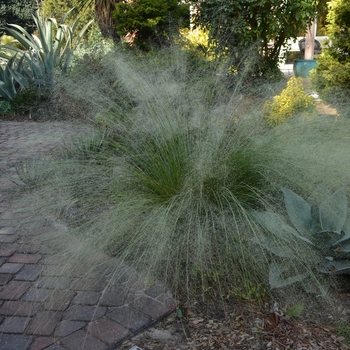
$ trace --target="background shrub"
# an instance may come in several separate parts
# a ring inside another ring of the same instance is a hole
[[[116,22],[117,33],[131,46],[135,46],[142,50],[148,50],[152,47],[160,47],[164,45],[168,45],[171,41],[172,34],[180,27],[188,27],[190,18],[189,9],[189,5],[185,3],[180,3],[176,0],[135,0],[131,2],[120,2],[116,3],[113,15]]]
[[[265,117],[270,126],[275,126],[285,122],[289,118],[298,113],[305,112],[309,114],[311,109],[315,106],[315,102],[312,96],[307,95],[304,91],[302,78],[291,77],[288,82],[286,87],[281,93],[281,94],[274,97],[272,103],[271,101],[267,101],[264,106],[264,111]]]
[[[311,79],[316,88],[324,99],[331,101],[336,97],[341,106],[349,96],[350,86],[350,0],[333,0],[328,3],[329,10],[327,17],[328,24],[327,27],[327,32],[330,38],[330,42],[328,47],[324,49],[321,55],[318,59],[318,67],[312,72]]]
[[[0,37],[7,32],[4,29],[5,26],[10,23],[14,23],[19,25],[26,29],[29,33],[33,33],[35,29],[35,24],[32,17],[38,8],[38,1],[34,0],[2,0],[0,6]]]

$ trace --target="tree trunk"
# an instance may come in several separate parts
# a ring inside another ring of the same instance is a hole
[[[112,15],[113,10],[114,11],[116,3],[122,0],[95,0],[95,9],[96,19],[99,27],[103,36],[107,38],[112,38],[117,43],[120,39],[116,31],[116,24]]]
[[[305,43],[305,50],[304,59],[306,60],[310,60],[314,59],[314,53],[315,37],[315,33],[316,25],[315,20],[308,29],[306,34]]]

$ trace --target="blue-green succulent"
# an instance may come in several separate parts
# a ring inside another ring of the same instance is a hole
[[[271,288],[284,287],[293,283],[302,281],[316,271],[331,275],[350,274],[350,218],[346,191],[342,189],[332,193],[324,187],[319,187],[306,201],[290,189],[282,188],[286,212],[284,216],[271,211],[255,211],[253,215],[265,230],[265,234],[254,238],[253,241],[263,247],[275,257],[270,265],[269,280]],[[300,272],[290,277],[286,277],[285,273],[294,262],[296,266],[304,255],[310,254],[305,260],[314,258],[315,267],[303,265],[306,271],[300,271],[300,267],[293,270]]]

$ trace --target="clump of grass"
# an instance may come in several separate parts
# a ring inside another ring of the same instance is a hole
[[[8,179],[18,185],[24,188],[34,188],[42,185],[44,181],[52,175],[50,167],[49,162],[39,157],[29,158],[25,160],[20,161],[15,164],[15,168],[17,173],[18,178],[5,174]]]
[[[109,101],[115,117],[108,119],[108,135],[103,141],[104,147],[91,147],[82,142],[73,153],[84,155],[57,158],[56,174],[43,184],[41,191],[46,208],[60,209],[64,206],[76,206],[85,210],[85,219],[77,223],[75,232],[82,244],[75,244],[71,252],[72,269],[83,259],[85,271],[89,271],[88,263],[102,251],[107,252],[152,279],[161,280],[176,293],[227,295],[236,290],[250,296],[245,286],[260,286],[259,290],[266,289],[271,258],[264,249],[253,243],[252,238],[261,236],[261,228],[251,212],[256,209],[273,211],[282,205],[280,185],[290,188],[301,194],[309,194],[321,181],[331,188],[350,183],[350,175],[346,165],[350,160],[348,152],[349,138],[343,131],[346,122],[317,118],[308,121],[296,119],[272,129],[265,126],[260,109],[247,115],[232,117],[240,98],[224,88],[223,78],[211,63],[207,71],[202,65],[198,72],[186,69],[186,53],[168,50],[166,63],[155,65],[162,57],[133,58],[118,52],[101,63],[108,77],[118,77],[118,86],[133,104],[131,109],[118,105],[119,98]],[[95,97],[85,85],[81,94],[96,108],[114,91],[108,91],[108,95]],[[307,266],[313,256],[309,251],[300,251],[300,264]],[[95,75],[91,89],[105,85]],[[96,152],[104,162],[86,161],[95,158]],[[79,86],[73,82],[72,89],[78,91]],[[203,82],[210,80],[210,90]],[[57,202],[57,193],[62,200]]]

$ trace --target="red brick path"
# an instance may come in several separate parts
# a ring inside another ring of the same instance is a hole
[[[4,176],[4,172],[15,177],[14,165],[17,161],[42,154],[46,154],[58,147],[63,136],[80,132],[81,128],[62,124],[15,122],[0,122],[0,217],[0,350],[108,350],[119,341],[132,334],[175,307],[175,302],[164,290],[161,286],[143,287],[138,290],[130,290],[128,286],[122,282],[109,284],[105,281],[96,283],[83,283],[78,276],[65,276],[64,270],[57,268],[54,255],[60,253],[51,249],[46,243],[58,227],[54,225],[52,218],[36,220],[32,217],[28,221],[26,208],[19,207],[15,197],[16,186]]]

